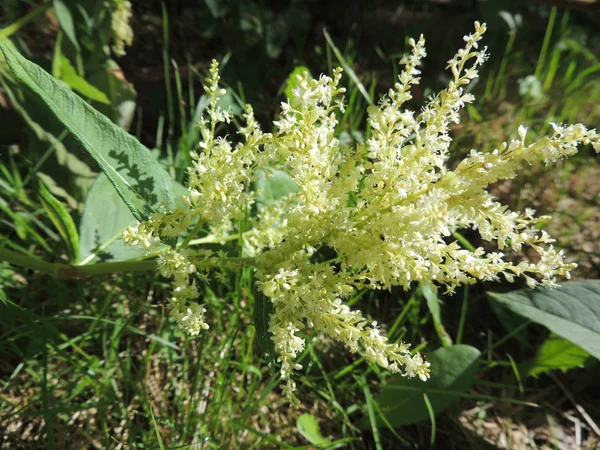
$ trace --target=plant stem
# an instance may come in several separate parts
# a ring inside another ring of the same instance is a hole
[[[35,257],[20,254],[4,248],[0,248],[0,259],[9,263],[17,266],[40,271],[41,272],[49,274],[56,277],[58,274],[61,264],[50,263]]]
[[[205,223],[200,220],[198,220],[198,221],[191,232],[190,232],[184,240],[181,245],[182,248],[187,248],[190,243],[190,242],[194,236],[198,233],[204,224]]]
[[[456,340],[456,344],[461,344],[463,335],[464,327],[466,320],[467,313],[469,301],[469,287],[468,285],[464,287],[463,298],[463,302],[460,316],[460,320]]]
[[[60,279],[77,278],[113,273],[156,270],[157,264],[155,260],[136,260],[100,263],[88,265],[75,265],[47,262],[33,256],[25,255],[2,248],[0,248],[0,259],[16,266],[28,269],[33,269]],[[243,266],[253,265],[256,259],[251,257],[228,257],[224,258],[204,258],[193,261],[196,266],[219,266],[224,263],[229,263],[240,264]]]
[[[188,242],[188,246],[192,246],[196,245],[216,243],[224,242],[239,239],[240,235],[236,234],[237,235],[219,236],[214,236],[212,235],[201,238],[194,239]]]
[[[550,43],[551,37],[553,30],[557,12],[557,8],[553,6],[550,16],[543,42],[542,47],[538,60],[536,68],[535,73],[536,78],[540,79]]]

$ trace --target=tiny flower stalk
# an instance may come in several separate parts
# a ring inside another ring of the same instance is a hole
[[[162,239],[182,236],[183,245],[164,251],[158,258],[159,273],[172,280],[173,292],[169,300],[172,319],[192,336],[208,329],[205,306],[195,302],[201,282],[211,276],[224,277],[225,272],[253,265],[257,287],[273,304],[269,328],[281,368],[282,390],[293,406],[299,406],[293,372],[302,368],[295,360],[306,344],[301,334],[308,329],[340,342],[349,350],[390,371],[425,380],[429,377],[429,365],[419,353],[412,354],[408,344],[389,342],[378,325],[344,304],[358,289],[410,288],[416,281],[452,293],[458,286],[483,281],[524,277],[529,286],[554,286],[556,276],[568,277],[575,264],[565,263],[563,252],[553,248],[550,236],[539,228],[533,209],[520,214],[494,200],[487,190],[491,183],[514,177],[519,166],[541,159],[547,164],[576,153],[578,144],[591,144],[600,151],[600,135],[582,125],[553,125],[553,134],[528,144],[526,127],[518,128],[519,137],[486,154],[473,149],[453,170],[446,165],[452,139],[449,133],[451,124],[459,122],[461,108],[475,100],[465,87],[478,76],[478,68],[487,58],[486,49],[478,46],[486,26],[476,22],[474,33],[465,36],[465,45],[448,63],[452,78],[447,88],[431,98],[419,113],[404,107],[411,98],[411,86],[419,84],[420,64],[426,55],[424,38],[409,41],[413,51],[401,60],[404,67],[394,87],[375,105],[367,108],[372,137],[352,148],[341,144],[334,132],[344,106],[341,69],[312,80],[306,73],[300,77],[292,99],[283,103],[272,133],[263,133],[248,104],[244,110],[245,126],[239,129],[239,142],[214,134],[219,124],[230,122],[230,113],[221,109],[217,100],[226,92],[219,87],[218,65],[213,60],[205,89],[211,103],[199,126],[202,137],[200,152],[193,154],[184,206],[157,214],[123,233],[125,242],[153,251]],[[257,200],[257,193],[249,189],[259,170],[270,177],[274,169],[288,173],[298,190],[260,208],[249,231],[235,229]],[[188,247],[189,242],[219,242],[218,236],[241,236],[242,258],[230,258],[222,252]],[[463,249],[451,236],[462,227],[477,230],[483,240],[497,243],[498,252]],[[538,262],[505,260],[504,250],[518,250],[527,245],[539,254]],[[315,257],[322,246],[335,251],[334,262],[321,263]],[[209,238],[195,239],[199,229],[210,229]]]

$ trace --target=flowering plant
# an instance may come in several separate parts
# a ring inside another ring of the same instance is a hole
[[[453,169],[446,166],[451,141],[449,126],[460,121],[460,109],[475,98],[464,89],[478,74],[478,67],[487,59],[486,50],[478,47],[486,26],[475,21],[475,33],[465,36],[466,45],[447,63],[453,77],[447,88],[435,95],[419,113],[403,108],[411,98],[411,86],[419,83],[419,65],[426,54],[424,38],[409,41],[413,52],[402,59],[403,69],[396,84],[378,104],[367,109],[372,136],[354,147],[342,145],[336,136],[337,113],[344,110],[341,68],[316,80],[300,75],[293,99],[283,103],[273,134],[260,129],[248,104],[245,109],[245,126],[239,130],[243,142],[235,144],[231,139],[214,135],[219,123],[230,123],[230,113],[220,108],[217,100],[226,92],[219,88],[218,63],[213,60],[205,89],[211,101],[205,117],[199,124],[203,140],[189,170],[188,194],[184,199],[185,205],[153,214],[148,220],[124,231],[125,242],[152,250],[162,239],[182,237],[180,244],[160,254],[157,263],[161,274],[172,279],[171,316],[181,328],[194,336],[207,328],[204,306],[194,301],[199,295],[196,282],[209,276],[210,271],[235,270],[247,265],[254,266],[257,287],[274,305],[268,328],[282,369],[283,391],[294,407],[298,405],[292,371],[302,368],[294,360],[304,347],[301,331],[308,328],[343,343],[349,350],[386,369],[427,380],[430,366],[418,353],[412,355],[407,344],[388,342],[375,322],[369,323],[359,311],[352,310],[343,302],[358,289],[388,289],[396,285],[408,290],[414,281],[451,292],[458,286],[503,277],[509,282],[523,276],[531,288],[539,283],[553,287],[556,275],[568,277],[575,264],[565,264],[563,252],[553,249],[551,236],[537,228],[543,217],[535,217],[532,209],[520,214],[495,201],[485,188],[496,181],[514,177],[520,164],[542,159],[546,164],[576,153],[578,144],[591,144],[600,151],[600,135],[580,124],[568,126],[553,124],[553,135],[526,144],[526,127],[518,127],[519,139],[505,143],[489,154],[474,150]],[[221,252],[191,249],[188,244],[202,227],[209,227],[212,242],[221,242],[257,201],[257,192],[248,189],[260,170],[269,178],[276,170],[288,173],[298,189],[258,210],[251,229],[243,234],[243,257],[232,258]],[[477,229],[483,240],[496,242],[499,252],[463,249],[450,237],[459,227]],[[505,260],[504,249],[520,250],[525,244],[539,253],[539,261],[515,263]],[[324,246],[335,251],[335,259],[319,263],[313,256]]]
[[[226,272],[253,266],[256,287],[271,307],[267,327],[258,334],[268,335],[280,366],[284,393],[294,407],[299,404],[292,372],[301,368],[295,358],[304,349],[303,331],[309,329],[344,344],[350,351],[396,373],[427,380],[430,366],[418,353],[411,354],[408,344],[389,342],[379,328],[343,302],[359,289],[410,288],[415,281],[451,293],[459,286],[485,280],[524,278],[529,286],[554,286],[556,276],[568,277],[575,264],[565,263],[563,253],[553,248],[551,236],[538,229],[544,217],[535,217],[533,209],[517,214],[498,202],[486,190],[491,183],[514,177],[521,163],[542,160],[547,164],[576,153],[578,144],[590,144],[600,152],[600,134],[581,125],[553,125],[553,134],[527,144],[527,128],[520,126],[516,138],[487,154],[474,150],[453,168],[448,167],[451,123],[459,123],[461,108],[475,98],[465,90],[486,58],[486,48],[478,49],[486,25],[475,22],[475,33],[465,36],[466,45],[447,63],[452,75],[448,87],[429,99],[419,113],[404,107],[411,98],[411,87],[419,83],[419,66],[425,54],[424,38],[409,41],[413,52],[402,59],[403,69],[396,84],[378,104],[368,108],[369,139],[353,146],[342,143],[335,134],[338,115],[344,108],[341,68],[316,80],[301,74],[291,99],[283,103],[272,133],[262,132],[249,105],[245,106],[245,126],[239,129],[240,143],[216,134],[219,125],[231,122],[231,114],[218,105],[225,91],[219,87],[218,64],[212,62],[205,90],[211,101],[199,126],[202,140],[188,171],[187,191],[178,205],[173,199],[177,186],[158,161],[139,142],[20,54],[7,42],[0,38],[0,48],[13,74],[35,92],[95,160],[138,223],[123,232],[124,241],[158,257],[154,260],[120,260],[90,264],[113,238],[84,255],[79,250],[79,236],[72,218],[57,199],[40,187],[44,208],[68,245],[70,264],[52,263],[0,247],[0,258],[11,263],[66,278],[111,272],[156,269],[172,280],[173,290],[169,300],[170,315],[181,328],[193,336],[208,328],[205,307],[196,301],[199,296],[198,284],[212,276],[223,280]],[[497,244],[498,252],[463,249],[451,236],[462,227],[477,230],[483,240]],[[274,176],[287,179],[288,194],[267,202],[253,183]],[[241,240],[241,256],[197,246],[203,243],[223,243],[234,238]],[[519,251],[525,245],[539,254],[535,262],[506,260],[505,250]],[[82,222],[95,222],[87,206]],[[250,218],[250,230],[245,227],[250,210],[258,212]],[[323,262],[321,248],[334,257]]]

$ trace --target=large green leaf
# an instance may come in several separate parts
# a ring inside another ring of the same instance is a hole
[[[258,192],[257,197],[257,205],[259,209],[289,194],[298,192],[299,188],[295,183],[290,175],[283,171],[277,170],[273,170],[268,178],[262,170],[256,172],[257,179],[254,184],[254,189]]]
[[[478,369],[480,352],[476,348],[466,345],[455,345],[448,347],[444,347],[436,350],[426,357],[431,364],[431,378],[425,382],[418,379],[399,376],[394,377],[392,381],[384,387],[376,399],[382,413],[390,425],[397,426],[410,424],[429,419],[430,415],[424,399],[424,393],[428,397],[433,411],[437,413],[452,405],[460,395],[469,389],[473,383]]]
[[[130,246],[125,244],[122,239],[122,234],[126,227],[136,223],[136,219],[118,195],[115,190],[111,188],[110,182],[104,174],[100,174],[90,189],[86,199],[83,214],[80,225],[80,240],[81,250],[80,263],[88,263],[97,259],[102,262],[109,261],[122,261],[137,258],[145,255],[146,251],[138,246]],[[187,189],[173,181],[173,191],[178,199],[188,193]]]
[[[600,280],[588,280],[579,282],[570,282],[562,284],[557,289],[539,288],[533,290],[525,289],[502,294],[492,293],[487,294],[493,299],[497,301],[510,310],[520,315],[545,326],[557,335],[572,342],[585,350],[595,357],[600,359]]]
[[[574,368],[581,367],[591,358],[589,353],[577,345],[552,333],[544,342],[539,349],[535,359],[522,365],[521,371],[534,377],[540,374],[556,369],[564,371]]]
[[[90,262],[96,258],[100,261],[121,261],[135,258],[145,255],[145,250],[140,247],[126,245],[122,239],[122,233],[127,226],[136,224],[136,220],[127,206],[112,187],[109,180],[104,174],[100,174],[90,189],[86,198],[83,214],[80,225],[80,261]]]
[[[142,221],[148,218],[164,202],[168,207],[172,207],[174,203],[169,176],[147,149],[133,137],[113,123],[78,96],[62,86],[41,68],[22,57],[7,40],[0,39],[0,47],[13,74],[35,92],[46,104],[52,112],[77,139],[105,173],[136,219]]]

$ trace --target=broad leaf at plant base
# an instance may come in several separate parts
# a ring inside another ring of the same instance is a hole
[[[497,301],[513,312],[545,326],[557,335],[574,343],[596,358],[600,358],[600,280],[587,280],[585,281],[565,283],[554,289],[540,288],[533,290],[525,289],[507,293],[488,293],[492,300]]]
[[[431,418],[424,396],[426,393],[435,414],[454,404],[461,394],[469,389],[474,382],[479,365],[480,352],[476,348],[466,345],[455,345],[447,347],[443,347],[432,352],[427,358],[431,365],[431,377],[427,382],[423,382],[417,378],[410,378],[397,375],[385,386],[375,400],[378,404],[381,412],[389,424],[394,427],[416,423]]]
[[[7,40],[0,39],[0,47],[13,74],[35,92],[46,104],[52,112],[85,148],[107,176],[136,219],[142,221],[158,210],[158,206],[164,202],[169,209],[174,206],[171,180],[167,173],[145,147],[134,138],[97,111],[82,99],[64,87],[41,68],[22,57]]]

